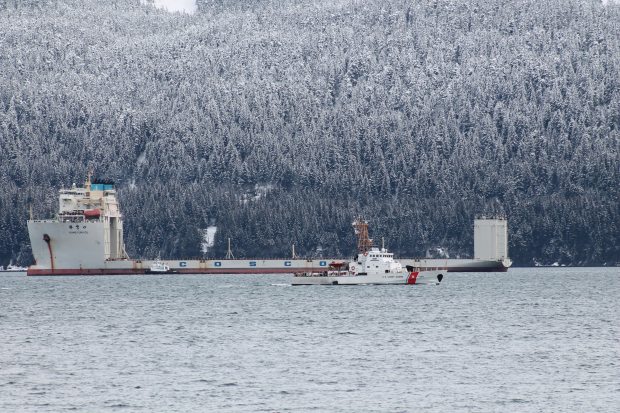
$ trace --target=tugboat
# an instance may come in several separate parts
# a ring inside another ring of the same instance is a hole
[[[395,260],[392,253],[388,252],[384,247],[380,249],[372,246],[372,240],[368,236],[368,223],[359,217],[353,223],[358,240],[358,253],[351,262],[331,262],[328,269],[322,272],[302,272],[294,274],[293,285],[353,285],[376,284],[440,284],[446,271],[441,269],[431,270],[422,270],[409,266],[403,267],[401,263]]]

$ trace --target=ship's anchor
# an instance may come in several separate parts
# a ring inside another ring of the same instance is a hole
[[[43,235],[43,239],[47,244],[50,256],[50,261],[52,273],[54,270],[54,262],[51,244],[51,240],[50,236],[46,233]]]

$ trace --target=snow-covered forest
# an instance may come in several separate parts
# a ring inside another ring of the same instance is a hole
[[[213,224],[218,227],[212,256],[224,256],[229,236],[236,256],[286,256],[294,242],[298,255],[349,255],[355,250],[351,222],[358,213],[369,219],[375,240],[385,236],[387,246],[400,256],[424,256],[426,249],[441,246],[455,256],[472,256],[474,218],[478,214],[503,214],[509,218],[510,255],[518,266],[547,263],[610,265],[620,260],[620,5],[589,0],[202,0],[194,14],[165,12],[135,0],[0,0],[0,264],[31,262],[26,225],[30,204],[36,217],[51,217],[57,210],[57,189],[85,179],[87,170],[116,181],[125,218],[126,247],[131,256],[199,257],[201,229]],[[270,188],[256,196],[256,186]]]

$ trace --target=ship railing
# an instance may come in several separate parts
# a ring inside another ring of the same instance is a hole
[[[293,258],[289,257],[237,257],[232,259],[215,257],[210,257],[206,258],[191,258],[187,260],[215,261],[305,261],[309,263],[319,261],[331,261],[335,260],[338,261],[347,262],[347,260],[338,258],[331,257],[327,258],[313,258],[297,257]],[[173,260],[182,260],[176,258]]]

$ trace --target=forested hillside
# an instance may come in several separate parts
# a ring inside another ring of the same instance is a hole
[[[127,250],[133,256],[191,257],[200,255],[200,228],[217,224],[216,246],[208,255],[224,255],[227,237],[232,237],[235,256],[288,256],[292,242],[300,255],[350,255],[354,249],[351,220],[361,213],[371,222],[371,233],[399,255],[420,256],[437,245],[463,257],[473,252],[473,218],[480,214],[503,214],[509,218],[511,256],[517,263],[612,264],[620,260],[620,6],[592,0],[202,0],[195,14],[166,13],[135,0],[0,1],[0,265],[12,260],[25,264],[31,261],[26,226],[30,204],[36,217],[51,217],[57,208],[57,189],[84,180],[88,168],[117,182],[125,218]]]

